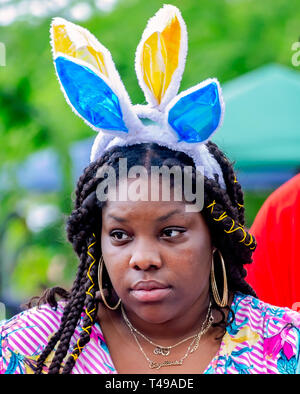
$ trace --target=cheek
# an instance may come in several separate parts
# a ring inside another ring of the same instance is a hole
[[[122,254],[114,248],[111,244],[109,235],[102,234],[101,241],[101,245],[103,258],[105,263],[105,266],[110,278],[113,285],[118,282],[123,275],[123,271],[122,268],[124,264],[122,264]]]
[[[186,250],[175,257],[177,264],[180,264],[182,271],[182,275],[191,283],[206,283],[208,282],[211,268],[212,251],[210,247],[210,243],[206,240],[202,240],[198,238],[197,242],[192,242]]]
[[[181,254],[185,260],[189,260],[193,264],[206,265],[209,260],[210,260],[212,252],[212,248],[210,236],[206,233],[202,233],[200,237],[198,233],[193,233],[189,239],[185,246],[185,250]]]
[[[113,262],[115,264],[119,257],[123,256],[120,252],[120,248],[112,244],[112,242],[110,234],[105,231],[102,231],[101,240],[101,247],[103,258],[107,266],[108,261],[109,263]]]
[[[124,264],[120,261],[120,257],[116,256],[106,257],[106,259],[104,255],[103,256],[105,263],[105,268],[108,274],[112,287],[119,297],[124,297],[127,287],[126,289],[124,278],[126,278],[126,269],[124,269]]]
[[[112,250],[110,247],[110,239],[109,235],[107,235],[102,232],[101,237],[101,247],[103,257],[105,262],[110,255],[112,251]]]
[[[185,262],[183,262],[184,270],[186,272],[185,276],[187,280],[191,283],[197,282],[198,284],[201,282],[206,283],[208,280],[210,274],[211,266],[211,260],[209,255],[203,256],[205,255],[200,255],[196,256],[192,256]]]

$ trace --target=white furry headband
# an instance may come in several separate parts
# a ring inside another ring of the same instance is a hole
[[[61,18],[54,18],[51,27],[51,41],[55,67],[61,87],[66,99],[73,111],[98,133],[91,151],[91,161],[97,160],[107,150],[114,146],[130,145],[146,142],[153,142],[177,151],[184,152],[192,158],[196,166],[203,166],[205,176],[215,180],[214,174],[218,174],[220,185],[226,189],[221,168],[215,159],[209,152],[205,144],[222,123],[224,108],[220,85],[217,79],[208,79],[177,95],[185,65],[187,49],[187,35],[186,26],[178,9],[171,5],[165,5],[149,21],[136,51],[135,68],[140,86],[145,95],[148,105],[133,105],[116,69],[110,53],[89,31]],[[155,123],[147,126],[142,122],[142,118],[151,120]]]

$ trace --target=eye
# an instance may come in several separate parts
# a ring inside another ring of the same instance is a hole
[[[119,241],[124,241],[130,239],[130,238],[126,232],[119,230],[115,230],[110,233],[110,235],[114,240]]]
[[[167,228],[169,229],[164,229],[162,232],[162,234],[166,234],[166,237],[163,238],[173,238],[178,237],[178,236],[186,231],[185,229],[171,228]]]

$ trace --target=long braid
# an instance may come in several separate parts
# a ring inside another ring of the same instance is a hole
[[[62,317],[58,331],[51,337],[47,345],[42,353],[39,357],[37,361],[35,370],[35,374],[41,374],[43,370],[44,364],[44,363],[51,352],[52,351],[59,340],[65,327],[71,308],[72,304],[72,301],[65,305]],[[77,292],[76,291],[72,291],[70,296],[71,300],[73,300],[73,296],[75,296]]]
[[[87,243],[88,238],[87,233],[90,229],[94,227],[97,219],[94,214],[92,207],[94,204],[95,195],[91,195],[82,205],[73,212],[68,221],[68,238],[73,244],[74,248],[77,253],[81,250],[80,259],[81,263],[80,264],[79,274],[81,278],[79,285],[77,284],[75,291],[77,295],[74,299],[67,318],[68,320],[61,334],[60,342],[48,372],[54,374],[59,372],[61,364],[69,349],[70,341],[77,325],[84,307],[86,298],[86,292],[85,288],[88,282],[87,279],[89,272],[89,266],[90,256],[88,255],[90,252]],[[89,222],[89,226],[85,225],[81,226],[82,223],[86,223]],[[80,226],[75,226],[76,222]],[[97,253],[93,250],[94,255]],[[99,236],[98,231],[96,236]]]
[[[70,301],[65,305],[62,317],[60,324],[59,330],[52,336],[43,352],[40,356],[37,361],[36,367],[35,374],[41,374],[44,366],[44,363],[48,356],[54,348],[61,336],[68,320],[70,312],[71,312],[72,306],[80,288],[81,281],[84,274],[84,269],[85,265],[84,258],[84,251],[80,256],[80,260],[81,264],[79,265],[76,277],[69,297]]]
[[[44,362],[58,341],[60,341],[49,369],[49,374],[54,374],[59,373],[62,361],[68,352],[70,341],[80,318],[85,303],[86,293],[84,289],[87,282],[86,278],[88,270],[87,263],[87,257],[86,232],[93,227],[93,220],[86,220],[86,217],[90,215],[95,220],[92,207],[94,206],[96,196],[92,195],[93,199],[88,197],[84,202],[81,194],[88,189],[85,187],[87,183],[83,180],[84,176],[92,179],[92,191],[99,182],[93,178],[94,172],[93,170],[86,170],[84,174],[80,179],[76,194],[77,198],[75,204],[78,207],[73,212],[68,221],[68,239],[73,245],[74,249],[79,256],[80,260],[77,276],[72,289],[70,302],[65,306],[63,315],[59,329],[51,339],[38,360],[36,373],[41,373]],[[90,222],[90,226],[86,226],[86,222]],[[83,202],[81,206],[79,201]],[[92,253],[96,254],[96,250]],[[70,367],[70,362],[67,363]]]
[[[69,239],[73,241],[74,248],[79,255],[79,260],[80,262],[75,280],[73,285],[69,302],[64,308],[64,312],[61,321],[59,329],[50,340],[43,352],[38,359],[35,373],[41,373],[44,362],[58,341],[60,341],[49,369],[49,373],[58,373],[60,368],[61,362],[66,354],[70,340],[75,329],[84,305],[85,293],[82,289],[84,288],[86,282],[87,266],[87,249],[84,243],[78,241],[81,239],[85,239],[85,233],[81,230],[75,235],[70,231],[68,235]],[[75,229],[74,228],[75,217],[81,221],[86,222],[85,216],[88,216],[89,210],[83,206],[74,211],[69,220],[69,228]]]
[[[82,326],[82,331],[76,343],[76,345],[68,359],[62,372],[64,374],[70,373],[76,361],[85,345],[89,342],[92,328],[94,324],[97,314],[97,304],[95,295],[97,290],[99,289],[98,284],[97,276],[98,270],[98,263],[99,261],[97,253],[97,247],[94,247],[94,243],[96,243],[96,239],[93,235],[93,238],[89,241],[92,241],[89,248],[89,267],[87,275],[89,279],[85,286],[85,293],[86,295],[84,304],[85,306],[85,315]]]
[[[61,335],[59,344],[54,356],[51,364],[48,371],[49,374],[57,374],[60,372],[61,364],[67,353],[69,349],[69,344],[79,320],[83,308],[85,297],[85,292],[83,287],[78,293],[74,299],[71,306],[70,311],[68,315],[67,321]],[[83,277],[82,284],[85,284],[85,279]]]

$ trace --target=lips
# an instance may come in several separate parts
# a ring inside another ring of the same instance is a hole
[[[144,302],[155,302],[160,301],[167,297],[171,290],[170,286],[161,282],[152,280],[150,281],[140,281],[134,284],[134,285],[131,289],[131,293],[134,298],[139,301]]]
[[[133,285],[132,290],[147,290],[149,291],[155,289],[162,289],[170,287],[168,285],[154,280],[149,280],[151,281],[139,281]]]

